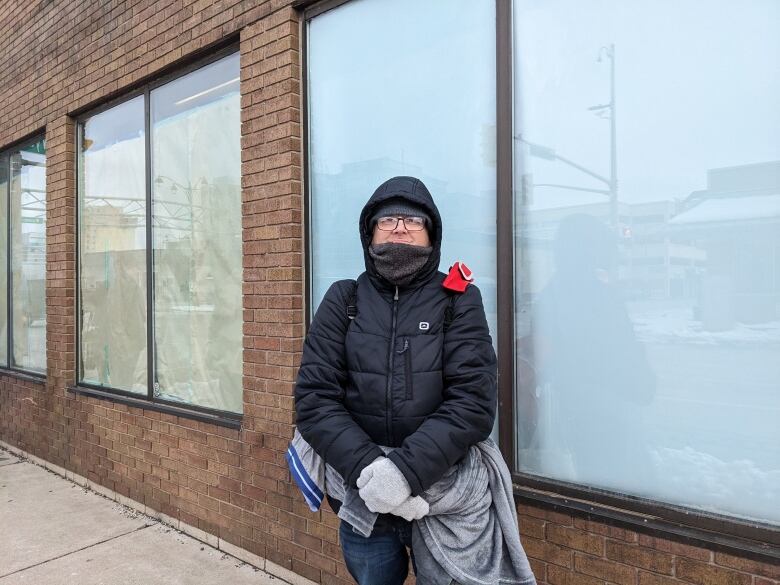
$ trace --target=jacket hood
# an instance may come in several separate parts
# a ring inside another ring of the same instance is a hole
[[[432,248],[431,255],[410,284],[406,288],[411,288],[422,282],[426,281],[438,271],[440,260],[440,252],[442,233],[442,224],[439,212],[429,191],[422,181],[416,178],[407,176],[397,176],[386,181],[379,186],[365,205],[360,215],[359,224],[361,242],[363,249],[366,270],[374,285],[380,289],[390,289],[394,287],[378,273],[368,250],[373,236],[368,224],[377,206],[391,198],[401,198],[412,203],[423,207],[431,218],[431,225],[428,232]]]

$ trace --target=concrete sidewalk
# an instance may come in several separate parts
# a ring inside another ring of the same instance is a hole
[[[32,584],[37,585],[189,585],[229,583],[233,585],[284,585],[288,582],[265,572],[154,519],[78,485],[48,470],[0,449],[0,585]]]

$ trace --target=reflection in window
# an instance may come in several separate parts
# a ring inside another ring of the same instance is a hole
[[[156,372],[155,394],[163,398],[234,412],[242,411],[242,319],[241,302],[242,262],[240,173],[240,125],[239,58],[237,54],[205,67],[151,92],[153,241]]]
[[[9,163],[8,156],[0,155],[0,366],[8,366],[8,307],[7,303],[8,297],[7,292],[8,288],[8,241],[7,237],[8,223],[8,185]]]
[[[9,210],[11,245],[11,309],[12,339],[11,366],[17,368],[44,374],[46,367],[46,318],[45,295],[46,243],[46,160],[44,139],[10,153]]]
[[[143,97],[138,97],[91,117],[81,126],[79,167],[80,173],[80,216],[79,220],[81,328],[81,375],[83,381],[142,394],[147,394],[146,326],[146,225],[144,107]]]
[[[706,14],[693,0],[675,4],[675,19],[656,2],[547,3],[519,0],[515,5],[515,129],[516,239],[517,468],[524,472],[771,523],[780,523],[780,402],[778,395],[780,336],[780,134],[780,78],[772,74],[780,63],[780,5],[773,1],[709,2]],[[701,48],[718,45],[722,58]]]
[[[411,175],[422,179],[431,192],[443,218],[441,271],[460,259],[474,269],[494,339],[496,322],[495,109],[495,4],[462,0],[397,1],[365,0],[345,4],[308,21],[309,134],[311,193],[312,302],[315,308],[332,282],[344,278],[354,278],[365,269],[356,221],[362,208],[377,186],[394,175]],[[403,42],[399,43],[398,31],[402,31]]]
[[[80,125],[79,203],[81,334],[80,382],[147,395],[151,376],[155,399],[230,412],[243,411],[242,364],[242,263],[241,230],[239,56],[234,54],[89,118]],[[148,372],[147,342],[149,322],[153,323],[153,373]],[[151,285],[155,314],[148,315],[146,299]],[[146,188],[147,154],[151,163],[151,192]],[[153,280],[147,276],[148,262],[154,267]],[[154,246],[146,248],[149,230]],[[151,204],[152,223],[145,221]],[[152,132],[146,137],[144,127],[148,123]],[[148,99],[149,120],[144,118]]]

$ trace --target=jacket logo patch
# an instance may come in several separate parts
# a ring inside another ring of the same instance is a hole
[[[424,321],[419,323],[419,329],[422,330],[427,330],[431,327],[430,326],[429,322],[424,322]]]

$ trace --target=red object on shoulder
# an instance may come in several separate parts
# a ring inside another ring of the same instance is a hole
[[[443,287],[461,293],[465,292],[468,285],[474,280],[472,271],[463,263],[458,261],[451,266],[448,274],[442,283]]]

